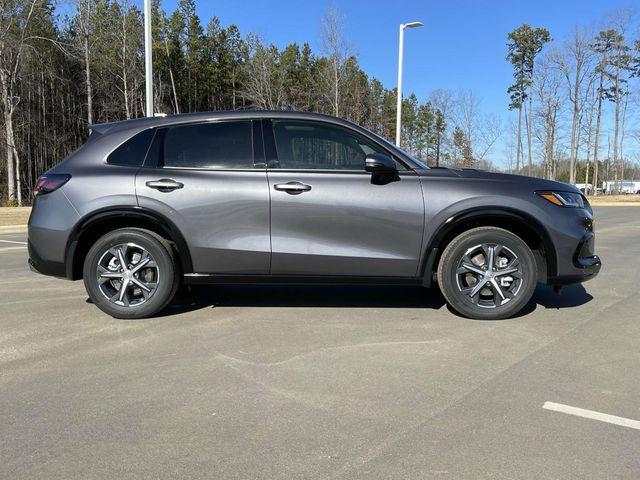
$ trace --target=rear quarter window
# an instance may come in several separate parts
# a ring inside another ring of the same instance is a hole
[[[164,139],[163,158],[164,167],[208,168],[206,169],[249,169],[253,168],[252,130],[250,121],[227,121],[223,122],[217,122],[175,126],[167,128]]]
[[[107,163],[116,165],[131,166],[142,166],[155,132],[155,129],[148,129],[137,134],[125,142],[113,151],[107,158]]]

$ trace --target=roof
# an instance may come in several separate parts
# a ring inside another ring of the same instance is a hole
[[[335,123],[353,127],[362,128],[346,120],[328,115],[312,112],[291,111],[277,110],[235,110],[233,111],[217,111],[201,112],[138,118],[134,119],[90,125],[90,131],[102,134],[131,129],[140,129],[173,124],[224,119],[245,119],[268,118],[309,119],[321,120],[327,122]]]
[[[90,129],[92,133],[98,133],[101,138],[105,134],[111,134],[116,133],[115,138],[137,133],[147,128],[186,123],[232,119],[283,118],[297,120],[313,120],[340,125],[356,130],[378,143],[383,143],[385,148],[406,161],[420,168],[425,168],[421,164],[405,152],[399,149],[382,137],[354,123],[344,119],[320,113],[285,110],[236,110],[232,111],[215,111],[191,113],[139,118],[135,119],[91,125]],[[118,139],[117,144],[121,143],[125,139]]]

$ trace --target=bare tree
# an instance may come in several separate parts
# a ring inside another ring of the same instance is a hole
[[[605,81],[608,77],[609,59],[612,48],[613,37],[615,39],[615,32],[611,31],[603,31],[598,34],[590,48],[597,54],[597,63],[595,69],[596,77],[597,75],[596,102],[597,106],[596,111],[596,127],[595,131],[593,159],[594,165],[593,179],[594,185],[594,195],[598,195],[599,155],[599,144],[602,121],[602,105],[605,93]]]
[[[340,116],[341,98],[341,93],[346,74],[346,64],[348,59],[352,54],[352,50],[344,35],[344,24],[343,15],[332,5],[330,5],[322,22],[322,45],[324,52],[328,59],[327,68],[324,69],[324,81],[326,89],[326,96],[330,104],[333,115]]]
[[[613,161],[615,166],[618,164],[619,156],[619,146],[621,102],[622,97],[628,95],[623,86],[627,80],[625,77],[629,72],[632,57],[629,53],[630,49],[626,42],[625,36],[635,16],[635,10],[632,8],[625,8],[612,13],[609,20],[616,33],[611,59],[612,71],[611,79],[612,85],[612,91],[608,98],[615,103],[614,116]]]
[[[621,179],[624,180],[625,164],[624,149],[623,151],[625,136],[625,127],[627,116],[627,110],[629,98],[629,94],[625,95],[624,104],[622,111],[622,116],[620,122],[620,133],[619,154],[620,156],[619,161],[621,169]]]
[[[91,45],[90,41],[93,28],[93,16],[95,9],[95,0],[76,0],[76,17],[80,38],[82,56],[84,65],[87,111],[87,124],[90,125],[93,123],[93,95],[91,75]]]
[[[176,114],[180,114],[180,105],[177,90],[177,84],[174,72],[174,66],[172,66],[171,56],[169,47],[167,18],[163,11],[159,13],[158,17],[160,34],[162,38],[162,42],[164,46],[164,51],[166,58],[167,69],[169,74],[173,98],[174,110]]]
[[[440,112],[439,116],[440,126],[442,129],[437,136],[436,166],[439,166],[441,151],[447,148],[452,142],[450,139],[453,135],[450,133],[451,122],[448,120],[451,118],[455,105],[455,94],[453,91],[446,89],[436,89],[429,95],[429,101],[436,110]]]
[[[115,32],[117,41],[119,45],[118,53],[119,69],[118,77],[122,85],[116,85],[122,94],[126,120],[132,118],[132,90],[131,85],[136,69],[136,58],[131,52],[136,52],[140,50],[135,33],[138,25],[138,20],[128,0],[115,1],[119,8],[120,18],[120,24],[117,32]]]
[[[249,56],[247,62],[247,80],[243,94],[260,109],[279,109],[283,108],[284,88],[283,77],[282,72],[279,66],[279,54],[277,48],[274,46],[265,47],[257,36],[251,35],[247,39],[247,44],[249,47]]]
[[[546,178],[550,179],[554,178],[555,166],[555,154],[557,121],[558,113],[561,107],[562,101],[560,94],[560,79],[552,67],[552,62],[549,56],[545,56],[540,63],[540,66],[536,75],[536,93],[538,97],[538,116],[541,121],[541,133],[538,140],[543,144],[543,160],[545,175]]]
[[[516,172],[515,167],[516,153],[517,143],[517,125],[515,120],[512,117],[507,124],[507,128],[508,136],[505,145],[504,153],[507,161],[507,168],[508,172],[512,173]]]
[[[593,51],[590,47],[593,37],[591,30],[576,28],[571,36],[565,43],[562,50],[554,52],[552,58],[555,65],[562,73],[566,82],[568,98],[572,106],[569,163],[569,183],[576,183],[576,161],[579,130],[579,120],[582,114],[586,100],[586,94],[595,78],[595,71],[593,67]]]
[[[21,167],[16,142],[14,123],[14,115],[20,100],[17,90],[17,86],[26,51],[28,46],[26,42],[31,26],[31,20],[38,0],[32,0],[28,2],[17,0],[3,0],[0,4],[3,8],[0,17],[0,93],[5,131],[7,176],[8,198],[10,204],[16,203],[22,206],[22,195],[20,171]]]
[[[479,162],[483,161],[495,143],[501,135],[502,129],[500,120],[495,116],[483,114],[480,110],[480,100],[472,90],[462,90],[457,93],[452,114],[454,126],[464,133],[466,144],[472,153],[474,159]]]
[[[586,150],[586,159],[585,182],[585,194],[589,193],[588,189],[590,170],[591,151],[594,127],[593,124],[597,101],[597,94],[595,90],[595,84],[592,83],[591,87],[586,96],[588,106],[586,111],[588,120],[586,131],[587,135]],[[594,189],[595,191],[595,184]]]

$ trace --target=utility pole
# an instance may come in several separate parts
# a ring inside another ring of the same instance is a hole
[[[398,66],[397,102],[396,134],[396,146],[400,147],[401,139],[401,120],[402,98],[402,81],[403,59],[404,30],[407,28],[413,28],[423,26],[423,23],[419,22],[411,22],[404,24],[400,24],[399,33],[399,43]]]
[[[151,0],[144,0],[144,27],[145,49],[145,71],[146,93],[146,107],[147,117],[154,117],[153,99],[153,75],[152,52],[151,2]]]

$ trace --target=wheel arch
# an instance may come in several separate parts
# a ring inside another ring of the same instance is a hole
[[[82,269],[85,257],[93,243],[101,236],[110,231],[120,228],[132,227],[148,229],[160,235],[172,243],[176,252],[183,273],[193,273],[193,266],[188,246],[183,235],[173,222],[161,214],[139,207],[124,206],[122,207],[111,207],[93,212],[79,221],[70,236],[66,247],[65,262],[67,278],[74,280],[82,278]]]
[[[505,229],[519,236],[533,250],[538,270],[538,280],[544,282],[549,277],[556,275],[557,269],[556,249],[546,228],[530,214],[519,210],[506,207],[475,207],[457,213],[447,218],[437,229],[428,242],[425,252],[420,274],[423,279],[423,285],[429,287],[433,281],[433,274],[436,270],[443,250],[451,240],[461,233],[472,228],[483,226],[491,226]]]

